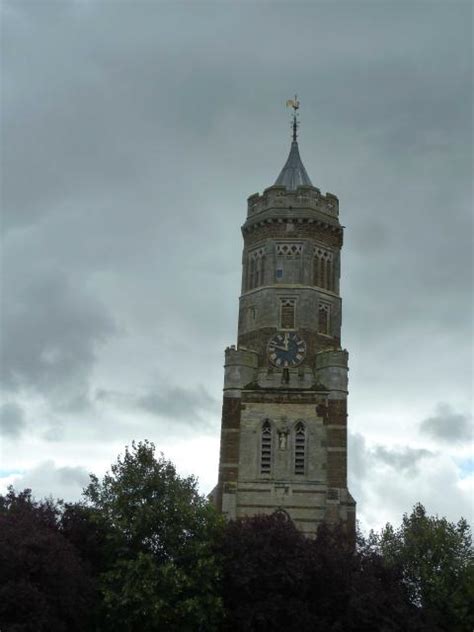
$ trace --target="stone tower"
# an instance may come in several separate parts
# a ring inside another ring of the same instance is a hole
[[[297,140],[297,100],[289,103],[294,107],[293,138],[288,158],[274,185],[249,197],[247,217],[243,226],[242,289],[240,298],[237,345],[226,348],[219,473],[218,483],[212,495],[218,509],[230,518],[285,511],[303,533],[314,535],[320,522],[342,520],[352,529],[355,525],[355,502],[347,489],[347,394],[348,352],[341,348],[340,252],[343,241],[343,229],[339,222],[338,198],[330,193],[323,195],[312,183],[301,161]]]

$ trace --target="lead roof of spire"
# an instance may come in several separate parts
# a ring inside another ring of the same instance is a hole
[[[311,181],[301,160],[297,140],[297,130],[299,125],[298,116],[299,103],[296,94],[294,100],[288,100],[286,105],[293,108],[294,111],[292,119],[292,142],[288,158],[283,168],[273,186],[284,186],[290,190],[295,190],[298,186],[303,185],[313,186]]]

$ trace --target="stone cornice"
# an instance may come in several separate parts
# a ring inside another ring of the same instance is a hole
[[[301,214],[296,217],[287,213],[282,213],[281,209],[271,209],[254,217],[249,218],[241,228],[243,235],[247,234],[258,228],[272,224],[314,224],[320,228],[339,235],[342,235],[344,227],[340,225],[337,219],[315,211],[310,211],[304,214]]]

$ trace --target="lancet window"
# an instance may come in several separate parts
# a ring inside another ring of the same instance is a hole
[[[328,303],[321,302],[319,306],[318,315],[318,329],[319,333],[326,335],[330,335],[330,327],[331,307]]]
[[[281,300],[280,311],[280,323],[281,329],[295,329],[295,311],[296,299],[286,298]]]
[[[313,284],[318,287],[332,291],[335,289],[334,268],[334,258],[332,252],[322,247],[317,246],[314,248],[313,259]]]
[[[297,475],[304,475],[305,471],[306,443],[306,436],[305,427],[302,422],[298,422],[295,428],[294,453],[294,473]]]
[[[261,443],[260,466],[260,474],[270,474],[271,470],[272,454],[272,428],[271,423],[267,420],[265,420],[262,426],[261,435]]]
[[[264,284],[265,274],[265,250],[263,247],[252,251],[249,255],[248,270],[247,285],[247,289],[253,289]]]

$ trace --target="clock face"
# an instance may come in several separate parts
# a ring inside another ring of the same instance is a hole
[[[268,344],[268,356],[271,363],[278,367],[287,368],[299,365],[304,359],[306,351],[306,344],[303,339],[293,332],[276,333],[270,340]]]

